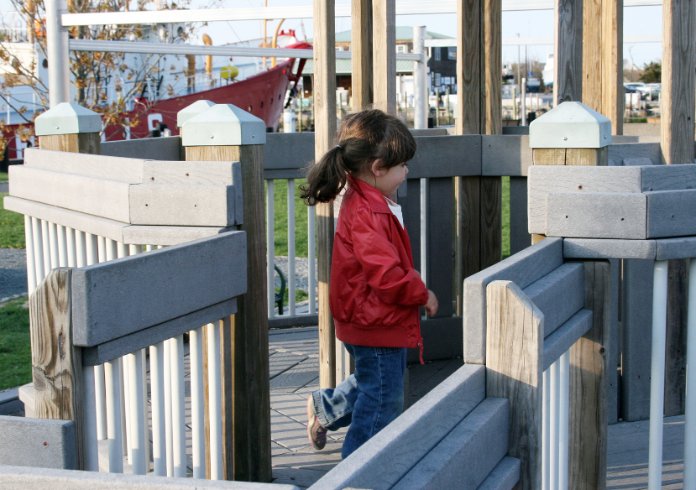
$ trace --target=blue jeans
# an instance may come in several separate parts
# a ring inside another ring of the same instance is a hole
[[[355,362],[355,372],[334,389],[321,389],[312,393],[315,412],[321,425],[330,430],[336,430],[342,427],[350,426],[346,435],[342,450],[342,457],[346,458],[369,439],[397,417],[403,411],[404,391],[404,376],[406,365],[406,349],[356,346],[344,344]]]

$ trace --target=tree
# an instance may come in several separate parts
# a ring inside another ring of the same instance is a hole
[[[644,65],[642,72],[639,78],[640,81],[647,83],[661,83],[661,63],[653,61]]]
[[[146,94],[152,99],[167,89],[161,87],[162,71],[169,69],[161,63],[163,57],[159,55],[130,55],[122,53],[102,52],[70,51],[69,68],[76,102],[102,115],[105,125],[136,125],[138,120],[124,120],[124,114],[133,101]],[[34,132],[30,124],[36,116],[48,108],[47,70],[49,61],[46,54],[45,11],[43,0],[10,0],[26,28],[17,33],[7,30],[0,32],[0,63],[4,63],[6,68],[0,88],[0,99],[10,108],[18,113],[27,125],[23,131],[30,136]],[[72,27],[68,33],[71,38],[102,40],[151,40],[156,37],[170,42],[188,39],[192,32],[191,25],[177,27],[174,35],[164,28],[161,33],[153,26],[111,26]],[[68,0],[68,12],[75,13],[130,10],[129,0]],[[12,97],[11,92],[19,86],[30,88],[36,102],[33,108]],[[137,10],[147,10],[152,5],[167,9],[179,8],[173,0],[137,0]],[[4,149],[4,144],[0,141],[0,150]],[[26,52],[32,52],[33,56],[26,56]]]

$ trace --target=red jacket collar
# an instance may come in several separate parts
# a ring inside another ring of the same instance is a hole
[[[385,198],[379,190],[360,179],[356,178],[349,174],[348,176],[349,188],[361,195],[366,201],[373,212],[386,213],[391,213]]]

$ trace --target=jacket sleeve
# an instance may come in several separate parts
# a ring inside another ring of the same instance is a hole
[[[353,249],[356,259],[361,265],[366,276],[367,282],[377,296],[386,303],[408,305],[425,305],[428,298],[428,291],[418,272],[408,263],[403,263],[396,245],[390,241],[378,219],[372,212],[366,209],[359,209],[352,224]]]

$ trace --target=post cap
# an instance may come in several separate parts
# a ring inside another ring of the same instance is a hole
[[[37,117],[35,121],[35,134],[39,136],[84,133],[99,133],[102,129],[102,121],[99,114],[81,106],[73,102],[64,102],[58,104]]]
[[[233,146],[266,144],[266,127],[264,122],[255,116],[231,104],[217,104],[186,121],[182,126],[182,146]]]
[[[608,118],[579,102],[571,101],[566,101],[534,120],[529,126],[529,148],[601,148],[611,144],[611,123]]]
[[[177,127],[181,128],[186,121],[215,105],[214,102],[207,100],[199,100],[195,102],[184,108],[177,113]]]

